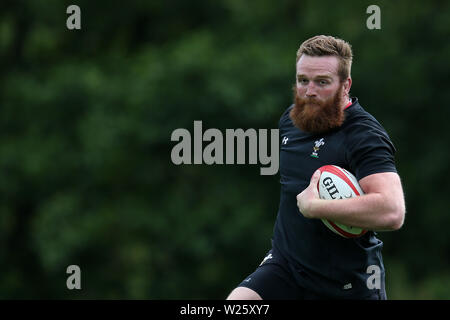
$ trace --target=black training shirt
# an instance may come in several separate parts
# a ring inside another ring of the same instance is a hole
[[[387,133],[377,120],[360,106],[357,98],[353,98],[351,106],[344,110],[346,117],[342,127],[324,134],[309,134],[295,127],[289,116],[292,105],[285,111],[279,122],[280,138],[280,177],[281,189],[279,210],[274,228],[273,245],[289,262],[299,285],[315,293],[332,298],[357,298],[371,295],[373,291],[367,287],[367,278],[373,274],[366,271],[370,265],[378,266],[381,271],[381,277],[384,286],[384,268],[381,253],[383,243],[370,231],[360,238],[347,239],[335,234],[324,225],[320,219],[308,219],[301,214],[297,206],[296,196],[307,187],[315,170],[324,165],[337,165],[353,173],[358,181],[371,174],[385,172],[396,172],[394,160],[395,149]]]

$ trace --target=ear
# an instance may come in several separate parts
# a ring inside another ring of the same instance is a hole
[[[345,80],[344,85],[344,90],[346,95],[348,96],[351,88],[352,82],[352,81],[351,77],[349,77]]]

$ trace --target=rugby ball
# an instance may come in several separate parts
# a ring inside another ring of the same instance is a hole
[[[318,191],[321,199],[334,200],[356,197],[364,194],[355,176],[346,170],[338,166],[332,165],[327,165],[319,168],[321,173],[318,185]],[[345,238],[352,238],[359,237],[365,234],[367,230],[355,227],[345,225],[325,219],[321,219],[326,227],[335,233]]]

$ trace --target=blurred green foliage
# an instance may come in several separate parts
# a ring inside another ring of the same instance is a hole
[[[359,1],[300,1],[296,0],[142,1],[28,1],[2,1],[0,5],[0,299],[221,299],[258,265],[269,246],[279,200],[279,176],[259,176],[259,165],[173,165],[170,159],[172,131],[180,127],[193,131],[193,120],[203,120],[203,128],[277,128],[280,115],[291,104],[295,70],[295,52],[302,41],[316,34],[331,34],[351,42],[354,52],[352,95],[385,126],[397,148],[397,164],[404,186],[407,205],[406,223],[400,231],[379,234],[385,243],[384,258],[387,269],[387,292],[390,299],[450,299],[450,240],[445,226],[450,224],[448,203],[450,168],[450,152],[447,144],[449,111],[450,10],[448,1]],[[66,289],[66,266],[78,264],[82,271],[82,291]],[[66,7],[76,3],[81,9],[82,30],[66,29]],[[381,30],[366,29],[366,8],[373,3],[381,7]]]

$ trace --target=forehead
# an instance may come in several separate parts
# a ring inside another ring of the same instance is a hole
[[[339,60],[336,56],[310,56],[303,54],[297,63],[296,67],[297,75],[303,74],[312,77],[320,75],[337,76]]]

